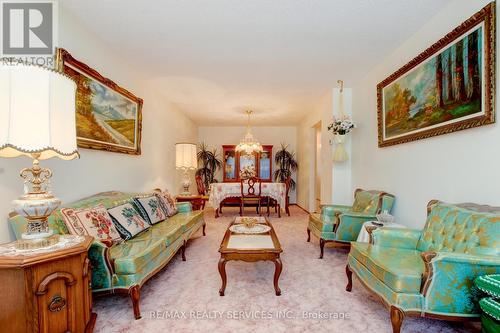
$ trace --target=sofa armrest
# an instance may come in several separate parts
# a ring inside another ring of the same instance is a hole
[[[337,221],[335,230],[336,234],[336,239],[340,241],[354,241],[356,240],[363,225],[367,221],[375,219],[375,215],[352,212],[340,213],[336,218],[336,222]]]
[[[475,278],[482,275],[495,274],[500,273],[500,258],[496,256],[446,252],[423,252],[421,255],[425,265],[425,270],[422,280],[421,294],[425,297],[424,306],[426,311],[455,314],[476,315],[480,314],[478,303],[480,297],[480,293],[474,283]]]
[[[112,288],[112,277],[114,273],[114,270],[110,261],[109,254],[109,247],[102,243],[94,240],[88,252],[88,257],[90,261],[92,269],[92,290],[104,290]]]
[[[192,211],[192,204],[189,202],[176,202],[176,206],[179,213],[188,213]]]
[[[403,228],[378,227],[371,232],[371,240],[374,245],[397,248],[404,249],[410,249],[415,250],[422,233],[423,231]]]
[[[320,206],[321,208],[321,214],[324,215],[334,216],[336,214],[347,212],[351,210],[353,206],[342,205],[324,204]]]

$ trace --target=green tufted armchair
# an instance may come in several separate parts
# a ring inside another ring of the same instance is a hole
[[[351,292],[353,272],[370,291],[377,295],[390,310],[393,332],[399,332],[405,315],[451,320],[478,320],[480,313],[478,306],[478,293],[474,286],[474,279],[480,275],[500,273],[500,208],[470,204],[451,205],[434,200],[428,203],[428,217],[423,231],[407,229],[379,228],[371,231],[371,243],[352,243],[346,268],[348,280],[346,290]]]
[[[364,222],[376,219],[376,215],[383,211],[391,211],[394,201],[394,196],[382,191],[369,191],[357,189],[354,195],[355,200],[352,206],[336,205],[321,205],[321,214],[310,214],[308,227],[307,229],[309,243],[311,231],[320,241],[320,259],[323,259],[324,245],[328,242],[334,242],[341,247],[350,247],[350,242],[356,240]]]

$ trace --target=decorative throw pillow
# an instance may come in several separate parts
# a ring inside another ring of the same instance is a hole
[[[167,214],[168,218],[174,215],[178,212],[174,199],[168,191],[169,190],[164,190],[166,191],[157,192],[156,194],[159,198],[162,205]]]
[[[121,235],[123,239],[127,240],[133,237],[139,233],[149,228],[149,224],[142,218],[137,210],[133,207],[131,203],[127,203],[108,209],[108,212],[112,219],[118,231]]]
[[[122,241],[120,235],[116,229],[105,207],[101,204],[98,205],[93,207],[80,209],[66,208],[61,209],[61,214],[68,229],[71,234],[92,236],[101,242],[110,244]]]
[[[167,214],[165,210],[161,206],[159,197],[155,195],[151,195],[146,197],[137,197],[133,199],[139,212],[143,218],[151,224],[154,224],[164,220],[167,218]]]

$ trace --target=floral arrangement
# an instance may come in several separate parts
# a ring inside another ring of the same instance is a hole
[[[335,135],[345,135],[349,133],[355,128],[355,125],[349,116],[344,116],[340,118],[334,118],[332,123],[328,125],[328,131],[330,131]]]
[[[240,173],[240,178],[243,179],[248,179],[256,176],[256,171],[254,166],[252,165],[243,167]]]

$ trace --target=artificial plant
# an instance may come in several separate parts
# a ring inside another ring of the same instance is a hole
[[[292,172],[297,171],[298,167],[298,163],[295,157],[295,153],[288,150],[288,145],[281,143],[281,149],[276,152],[275,157],[275,162],[276,168],[274,172],[274,180],[278,182],[284,182],[287,178],[292,176]],[[296,183],[292,178],[290,184],[291,189],[295,189]]]
[[[199,167],[196,172],[196,175],[201,177],[204,183],[206,188],[208,189],[211,183],[216,182],[215,175],[216,171],[222,167],[222,161],[220,160],[216,149],[209,150],[208,146],[205,142],[199,143],[199,150],[197,154],[197,159]]]

